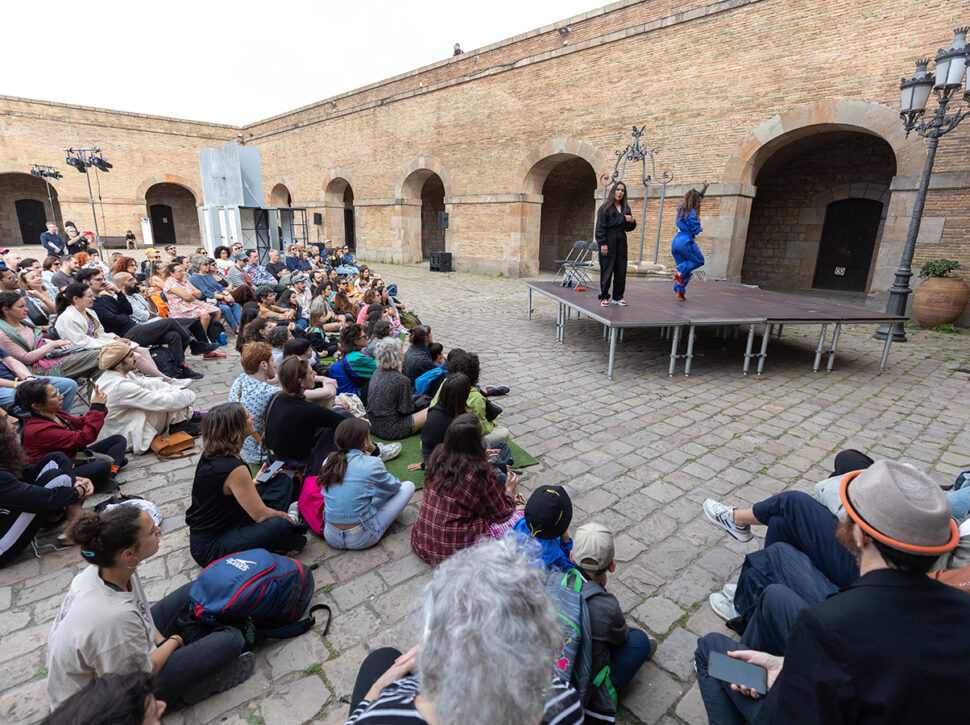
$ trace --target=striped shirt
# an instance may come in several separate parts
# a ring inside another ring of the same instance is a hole
[[[382,690],[380,696],[374,702],[362,701],[351,714],[345,725],[356,725],[360,723],[367,723],[385,725],[403,725],[426,722],[415,707],[414,701],[419,689],[418,677],[413,675],[399,679]],[[555,677],[552,684],[546,691],[546,701],[541,725],[580,725],[584,720],[582,707],[577,693],[567,684]]]

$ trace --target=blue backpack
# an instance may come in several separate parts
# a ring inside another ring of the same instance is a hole
[[[326,634],[330,625],[331,611],[328,605],[318,604],[311,608],[307,617],[302,619],[314,590],[314,581],[311,569],[317,566],[306,567],[295,559],[271,553],[263,549],[251,549],[224,557],[213,562],[203,570],[189,591],[191,615],[196,619],[211,625],[231,625],[242,629],[250,646],[258,636],[280,639],[298,636],[315,625],[314,611],[327,611],[327,621],[322,634]]]

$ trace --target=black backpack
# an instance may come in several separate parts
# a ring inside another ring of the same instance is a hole
[[[182,376],[182,372],[181,367],[177,365],[174,357],[167,347],[161,346],[156,346],[149,349],[153,360],[161,373],[167,377],[178,378]]]

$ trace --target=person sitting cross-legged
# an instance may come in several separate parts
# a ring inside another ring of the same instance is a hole
[[[106,397],[107,413],[101,435],[108,436],[119,434],[126,437],[128,446],[136,455],[149,451],[154,436],[167,432],[169,426],[191,419],[196,395],[192,390],[169,385],[157,378],[147,378],[134,371],[134,357],[130,348],[122,342],[114,342],[100,349],[99,356],[99,365],[104,372],[98,380],[99,388]]]
[[[202,422],[203,454],[197,464],[192,489],[192,500],[184,518],[189,528],[189,545],[193,559],[203,568],[215,560],[232,553],[254,548],[261,548],[283,554],[300,551],[306,545],[306,526],[294,522],[286,513],[293,499],[293,480],[283,472],[278,472],[267,482],[258,482],[240,456],[244,440],[253,433],[252,416],[238,403],[222,403],[208,411]]]
[[[335,549],[365,549],[377,544],[385,532],[400,514],[414,495],[415,485],[410,481],[401,481],[389,473],[379,457],[372,455],[376,446],[370,439],[370,427],[365,419],[349,418],[338,424],[334,437],[336,450],[329,455],[316,480],[316,484],[322,488],[326,504],[324,510],[324,539]]]
[[[716,632],[699,639],[694,661],[701,693],[711,725],[751,723],[806,723],[961,722],[967,718],[963,690],[970,653],[970,641],[965,632],[970,615],[970,597],[925,575],[936,565],[938,556],[955,548],[960,537],[945,496],[933,481],[907,464],[879,460],[865,470],[844,475],[839,489],[846,516],[837,523],[836,537],[856,560],[860,577],[839,592],[811,605],[801,601],[781,584],[765,589],[753,626],[749,625],[740,643]],[[763,697],[746,687],[713,679],[707,670],[710,657],[715,651],[765,668],[768,694]],[[781,651],[769,651],[782,639]]]
[[[403,439],[422,429],[427,418],[428,408],[417,410],[414,401],[414,391],[412,381],[401,372],[403,353],[400,341],[394,337],[389,337],[380,341],[376,347],[375,358],[378,367],[369,381],[366,408],[374,435],[391,440]]]

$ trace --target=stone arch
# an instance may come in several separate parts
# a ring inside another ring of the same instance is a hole
[[[269,206],[272,208],[287,208],[292,206],[292,195],[288,186],[283,182],[277,182],[271,189],[269,197]]]
[[[577,157],[584,159],[589,163],[598,179],[611,171],[608,158],[590,143],[571,137],[565,136],[551,139],[530,151],[519,165],[514,191],[518,193],[539,195],[550,171],[565,159]]]
[[[452,185],[451,175],[439,159],[429,156],[423,156],[414,159],[403,167],[401,181],[395,188],[396,203],[390,226],[395,233],[390,260],[405,263],[418,262],[430,251],[441,251],[448,238],[437,226],[436,219],[437,212],[443,211],[452,212],[451,204],[445,204],[445,198]],[[450,228],[456,227],[457,218],[450,221]]]
[[[6,163],[0,165],[0,237],[10,244],[21,244],[35,246],[40,245],[40,236],[46,229],[46,222],[52,220],[56,222],[63,232],[63,220],[58,191],[55,185],[51,183],[49,196],[45,180],[31,175],[20,164]]]
[[[326,238],[332,240],[335,246],[345,245],[356,248],[356,212],[354,204],[355,194],[351,175],[343,169],[331,169],[323,185],[323,214],[324,228],[323,232]]]
[[[200,199],[190,186],[171,179],[178,178],[171,175],[157,177],[157,182],[139,187],[138,194],[146,210],[145,216],[149,219],[152,232],[152,244],[158,246],[173,243],[180,247],[201,247],[202,241],[197,208]]]
[[[433,174],[437,175],[446,189],[452,188],[452,178],[442,162],[433,156],[422,156],[414,159],[403,167],[402,181],[396,186],[395,196],[404,199],[420,199],[421,191],[426,180]]]
[[[925,157],[925,150],[921,141],[915,136],[907,139],[896,111],[881,103],[839,99],[798,106],[770,118],[745,135],[726,161],[722,175],[723,193],[720,198],[717,218],[708,224],[711,235],[711,253],[708,260],[709,273],[736,281],[740,280],[753,198],[757,191],[755,182],[762,165],[778,150],[793,142],[819,134],[846,131],[872,135],[886,142],[895,156],[897,175],[920,175]],[[885,233],[879,247],[879,258],[875,264],[876,274],[871,281],[873,289],[881,283],[879,270],[894,252],[898,258],[897,236],[905,234],[905,224],[896,224],[891,216],[906,205],[897,203],[896,196],[910,192],[892,192],[888,204],[889,216],[884,223]]]
[[[173,174],[158,174],[145,179],[139,186],[136,191],[136,199],[139,204],[146,205],[146,195],[149,189],[156,184],[167,183],[181,186],[191,193],[194,198],[196,206],[201,206],[203,197],[201,189],[198,185],[181,176]]]

